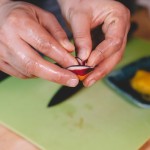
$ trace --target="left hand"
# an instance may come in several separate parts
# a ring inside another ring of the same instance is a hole
[[[121,59],[125,48],[126,43],[127,35],[130,25],[130,12],[125,6],[118,2],[113,0],[58,0],[64,17],[70,26],[73,33],[74,38],[77,49],[77,56],[83,60],[88,60],[87,65],[95,67],[94,71],[82,82],[86,86],[90,86],[110,72],[116,65]],[[92,43],[90,31],[94,28],[103,23],[102,29],[105,36],[105,40],[103,41],[91,52],[92,48]]]

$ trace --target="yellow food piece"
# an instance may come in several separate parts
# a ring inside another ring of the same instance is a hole
[[[138,70],[135,75],[132,79],[130,83],[131,83],[132,88],[142,94],[150,95],[150,72],[142,70]]]
[[[87,76],[87,74],[82,76],[81,75],[77,75],[80,81],[83,81]]]

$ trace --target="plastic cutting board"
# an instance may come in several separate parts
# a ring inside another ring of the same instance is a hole
[[[0,83],[0,122],[29,140],[38,146],[43,150],[93,150],[91,149],[100,150],[137,150],[146,140],[150,138],[150,109],[143,109],[131,104],[106,85],[103,81],[100,81],[90,88],[85,88],[68,100],[61,104],[51,108],[47,108],[50,99],[60,86],[61,85],[56,84],[40,79],[36,79],[22,80],[11,77]],[[123,61],[117,66],[119,67],[145,56],[150,55],[150,43],[139,39],[131,39],[128,43]]]

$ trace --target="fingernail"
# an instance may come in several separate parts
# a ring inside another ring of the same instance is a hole
[[[94,80],[90,80],[92,81],[89,81],[88,87],[92,86],[96,81]]]
[[[68,40],[64,40],[62,43],[63,47],[68,50],[73,51],[75,50],[75,46],[69,41]]]
[[[75,87],[78,83],[79,81],[76,79],[71,79],[67,81],[67,85],[71,87]]]

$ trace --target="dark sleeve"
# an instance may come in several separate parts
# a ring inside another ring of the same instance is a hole
[[[136,0],[116,0],[118,1],[125,5],[130,11],[131,13],[135,13],[134,12],[136,8]]]
[[[38,6],[43,9],[48,11],[54,14],[57,19],[67,34],[70,39],[72,38],[72,34],[68,28],[64,19],[61,13],[59,6],[57,2],[57,0],[21,0],[23,1],[31,3]]]

